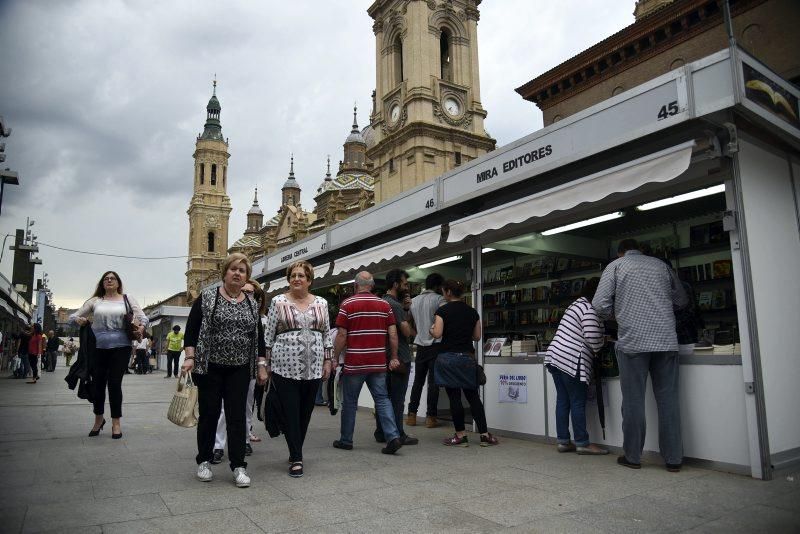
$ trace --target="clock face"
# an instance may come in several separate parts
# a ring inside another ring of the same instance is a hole
[[[399,118],[400,114],[400,107],[397,103],[391,107],[390,112],[390,119],[392,123],[396,123]]]
[[[454,97],[449,97],[444,100],[444,104],[443,106],[445,110],[449,115],[454,116],[458,116],[461,112],[461,108],[460,103]]]

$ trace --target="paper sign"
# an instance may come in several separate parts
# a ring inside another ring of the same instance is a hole
[[[498,377],[498,401],[501,403],[512,403],[527,404],[527,375],[510,375],[500,374]]]

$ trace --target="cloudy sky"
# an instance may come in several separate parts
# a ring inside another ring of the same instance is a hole
[[[213,75],[217,75],[223,133],[230,141],[229,194],[232,204],[229,244],[242,236],[255,185],[266,217],[275,214],[292,151],[305,209],[313,209],[313,193],[324,177],[326,156],[338,163],[351,124],[353,102],[359,103],[359,124],[365,127],[375,80],[373,23],[366,11],[372,0],[309,0],[290,2],[243,0],[214,1],[196,0],[0,0],[0,113],[14,132],[6,141],[7,165],[20,173],[21,187],[7,186],[0,218],[0,233],[12,234],[32,216],[39,242],[66,248],[143,257],[179,256],[187,254],[188,222],[186,212],[192,192],[194,141],[203,128]],[[542,127],[541,115],[533,104],[523,101],[513,89],[633,22],[634,0],[485,0],[480,7],[479,37],[482,103],[489,113],[485,126],[501,146]],[[82,255],[41,246],[37,278],[47,271],[57,306],[75,307],[88,297],[104,269],[118,270],[129,293],[147,305],[185,289],[185,259],[151,261]],[[12,253],[5,251],[0,269],[10,279]]]

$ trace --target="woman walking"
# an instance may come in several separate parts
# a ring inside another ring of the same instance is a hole
[[[468,447],[469,443],[465,432],[464,411],[461,399],[462,391],[470,405],[472,415],[477,425],[480,436],[480,446],[498,445],[498,440],[488,430],[484,407],[478,394],[477,365],[474,354],[473,341],[479,341],[482,335],[480,318],[477,312],[462,300],[464,284],[455,280],[447,280],[442,287],[446,303],[436,310],[433,324],[430,331],[433,338],[440,339],[439,352],[434,369],[435,382],[437,386],[444,386],[449,398],[455,433],[453,437],[447,438],[443,441],[444,445]]]
[[[131,354],[132,344],[126,329],[125,316],[132,311],[134,324],[141,336],[148,321],[137,301],[133,298],[124,294],[122,280],[115,271],[107,271],[101,276],[93,296],[82,305],[69,319],[80,326],[87,324],[89,314],[93,315],[91,326],[96,339],[96,355],[94,368],[90,369],[95,390],[93,404],[95,421],[89,436],[97,436],[105,424],[104,412],[106,389],[108,393],[112,422],[112,439],[122,438],[121,424],[123,395],[121,385]]]
[[[46,342],[43,333],[42,327],[38,322],[32,325],[32,333],[28,341],[28,358],[29,364],[32,370],[32,377],[28,384],[34,384],[38,382],[39,378],[39,365],[38,367],[39,357],[45,352],[45,344]]]
[[[326,299],[308,293],[314,277],[313,267],[307,261],[298,261],[289,266],[286,272],[290,290],[273,298],[267,316],[265,332],[266,344],[266,359],[263,366],[259,361],[259,382],[263,384],[271,374],[272,385],[277,394],[285,423],[283,430],[289,451],[289,476],[297,478],[303,476],[303,445],[315,403],[316,394],[322,380],[329,377],[332,366],[332,343],[328,334],[330,329],[328,306]]]
[[[250,380],[255,377],[256,356],[264,356],[263,328],[258,313],[258,305],[253,298],[242,290],[252,271],[251,265],[245,254],[235,253],[226,258],[221,268],[222,286],[204,289],[191,307],[184,340],[185,355],[182,372],[191,372],[199,391],[199,418],[197,430],[197,477],[202,481],[211,481],[214,477],[209,465],[212,459],[217,425],[224,400],[230,466],[236,487],[249,487],[250,479],[246,472],[245,451],[246,432],[245,411]]]
[[[557,393],[556,408],[557,451],[562,452],[576,452],[583,455],[606,455],[608,451],[590,443],[586,425],[585,409],[588,384],[592,376],[592,362],[594,353],[602,347],[604,342],[604,327],[591,304],[600,278],[591,278],[585,283],[580,297],[565,310],[554,337],[548,347],[545,358],[545,364],[553,379]],[[569,423],[571,415],[574,443],[570,441]]]

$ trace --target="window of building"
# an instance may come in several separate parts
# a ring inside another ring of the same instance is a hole
[[[199,180],[201,185],[205,184],[204,183],[204,164],[201,163],[200,165]]]
[[[223,165],[223,186],[225,189],[226,185],[227,169],[227,168],[226,164],[224,167]]]
[[[455,164],[456,166],[460,166],[462,163],[462,155],[460,151],[456,152],[455,153]]]
[[[388,164],[389,162],[389,172],[392,173],[395,171],[394,160],[393,158],[390,158]]]
[[[442,29],[440,36],[440,79],[448,81],[452,81],[452,57],[451,38],[449,33],[446,29]]]
[[[403,81],[404,77],[403,66],[403,52],[402,41],[399,35],[395,38],[394,45],[394,65],[395,85],[399,84]]]
[[[215,236],[214,232],[208,232],[208,252],[215,252]]]
[[[216,164],[212,164],[211,169],[211,177],[210,181],[211,185],[216,185],[216,171],[217,167]]]

